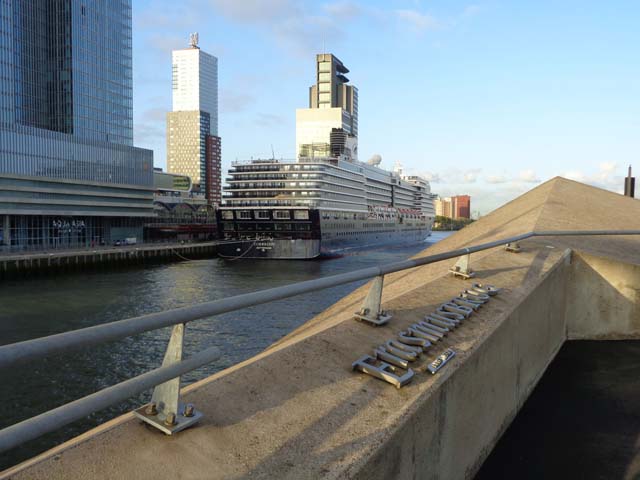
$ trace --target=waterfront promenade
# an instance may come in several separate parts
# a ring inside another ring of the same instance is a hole
[[[571,339],[640,339],[640,241],[638,237],[597,237],[537,237],[521,242],[521,253],[511,253],[499,247],[470,256],[477,282],[497,285],[503,291],[461,326],[431,348],[411,384],[398,390],[381,381],[352,371],[350,364],[432,311],[473,282],[448,276],[451,260],[385,276],[383,307],[394,315],[389,324],[376,328],[352,320],[368,291],[367,285],[355,291],[259,355],[183,389],[186,398],[205,414],[199,425],[170,438],[150,429],[127,414],[3,474],[5,478],[25,479],[168,478],[350,478],[373,479],[402,478],[471,478],[513,419],[564,342]],[[636,200],[556,177],[427,250],[433,254],[533,231],[567,230],[640,229],[640,204]],[[458,353],[437,375],[425,374],[426,364],[448,347]]]

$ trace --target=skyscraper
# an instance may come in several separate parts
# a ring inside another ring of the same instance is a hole
[[[345,75],[350,72],[338,58],[331,54],[317,54],[316,59],[316,83],[309,88],[309,109],[296,109],[296,155],[304,157],[344,155],[348,158],[357,159],[358,113],[358,92],[356,86],[346,84],[350,81]]]
[[[191,34],[190,47],[172,52],[172,112],[167,113],[167,172],[190,175],[195,188],[205,193],[208,200],[219,204],[221,200],[221,142],[218,133],[218,105],[217,58],[201,50],[198,46],[198,34]]]
[[[112,226],[118,224],[122,235],[142,236],[141,222],[128,222],[121,219],[149,216],[152,212],[153,152],[133,147],[132,102],[132,33],[131,0],[85,0],[1,0],[0,5],[0,188],[1,244],[49,245],[61,243],[87,243],[89,238],[108,240]],[[85,225],[81,232],[66,232],[63,239],[51,225],[61,224]]]
[[[471,210],[470,206],[471,198],[469,195],[459,195],[457,196],[435,199],[435,209],[436,215],[457,219],[471,219]]]

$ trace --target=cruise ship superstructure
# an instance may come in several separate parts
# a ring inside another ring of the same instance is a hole
[[[435,213],[429,182],[419,176],[403,176],[400,167],[391,172],[380,168],[381,158],[376,155],[367,162],[357,161],[357,88],[347,84],[346,67],[332,54],[319,54],[317,58],[317,83],[310,88],[309,109],[299,109],[296,113],[296,145],[298,156],[296,160],[255,160],[233,163],[224,187],[223,204],[218,211],[218,226],[221,239],[234,241],[219,246],[219,255],[229,258],[260,258],[309,259],[324,255],[339,255],[354,249],[390,244],[422,243],[430,233]]]

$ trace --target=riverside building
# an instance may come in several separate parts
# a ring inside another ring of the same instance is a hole
[[[198,46],[198,33],[191,35],[189,48],[172,51],[172,111],[167,113],[167,169],[169,173],[187,175],[192,179],[194,191],[204,193],[210,203],[219,204],[221,199],[221,140],[218,134],[218,103],[217,58],[201,50]]]
[[[65,0],[42,2],[16,0],[0,2],[0,245],[5,249],[43,249],[101,244],[132,237],[142,238],[143,218],[153,215],[153,152],[133,147],[132,82],[132,25],[130,0],[111,1],[105,0]]]

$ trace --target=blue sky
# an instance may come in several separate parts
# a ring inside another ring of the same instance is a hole
[[[272,144],[276,157],[293,158],[295,147],[295,109],[307,107],[308,87],[314,80],[314,54],[324,50],[338,56],[351,69],[350,79],[359,89],[359,148],[361,161],[379,153],[389,169],[399,160],[407,173],[423,174],[432,180],[432,191],[443,195],[472,194],[472,210],[484,214],[557,174],[620,192],[627,165],[640,157],[640,1],[612,1],[410,1],[183,0],[133,0],[135,145],[153,149],[156,166],[165,167],[165,112],[171,109],[171,49],[186,47],[190,32],[199,31],[201,48],[219,58],[219,133],[222,138],[224,170],[232,160],[271,155]]]

